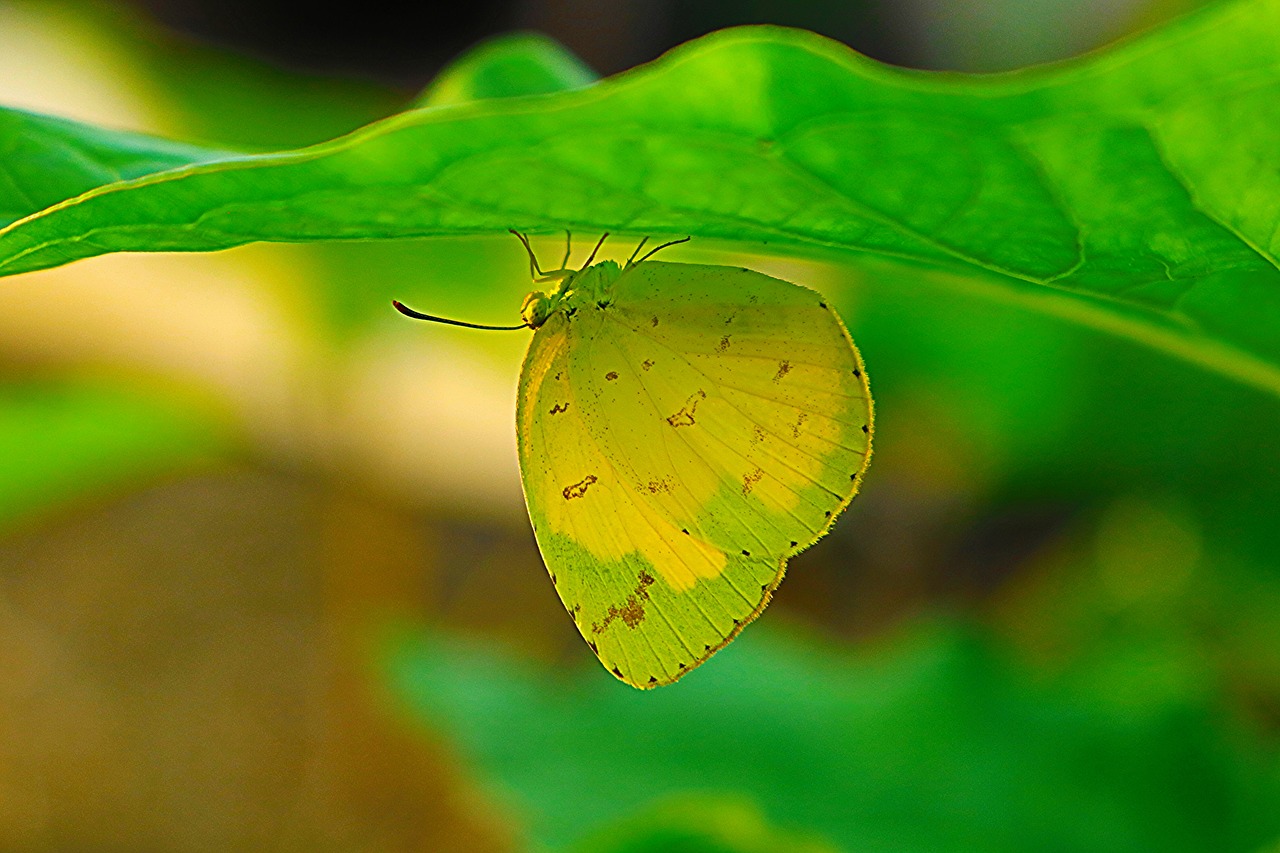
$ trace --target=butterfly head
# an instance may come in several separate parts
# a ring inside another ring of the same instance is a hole
[[[571,316],[578,308],[589,308],[606,299],[613,284],[621,273],[620,267],[614,261],[602,261],[578,270],[566,270],[553,291],[549,294],[542,291],[533,291],[527,295],[521,308],[522,319],[530,329],[536,329],[543,325],[551,316],[560,311],[566,312]]]
[[[521,318],[530,329],[536,329],[543,325],[554,310],[555,304],[558,300],[541,291],[533,291],[526,296],[521,308]]]

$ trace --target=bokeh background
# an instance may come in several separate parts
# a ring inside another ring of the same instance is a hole
[[[1280,850],[1280,401],[1138,346],[951,289],[944,282],[889,266],[842,268],[690,245],[670,259],[744,263],[830,294],[866,357],[878,406],[877,452],[862,494],[828,538],[796,559],[767,616],[707,666],[657,693],[632,693],[601,670],[558,604],[524,517],[514,447],[514,392],[526,336],[418,326],[391,312],[389,299],[480,322],[511,322],[528,285],[523,249],[499,238],[244,248],[210,255],[113,255],[0,282],[0,850],[296,850],[337,851],[676,850]],[[89,3],[0,0],[0,103],[118,127],[263,151],[323,141],[404,107],[444,64],[483,38],[521,28],[547,32],[607,75],[723,25],[768,22],[809,27],[885,61],[919,68],[990,71],[1069,57],[1191,9],[1193,0],[953,0],[867,1],[514,0],[408,6],[196,0]]]

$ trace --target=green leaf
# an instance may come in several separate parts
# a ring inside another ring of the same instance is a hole
[[[591,669],[542,668],[489,648],[435,635],[400,634],[389,643],[383,664],[401,701],[458,743],[463,755],[513,801],[535,841],[556,850],[655,803],[678,801],[705,792],[723,792],[757,805],[770,823],[814,833],[846,850],[945,851],[1104,851],[1159,850],[1251,851],[1280,832],[1280,781],[1272,752],[1240,742],[1237,732],[1192,696],[1165,693],[1119,707],[1106,697],[1042,684],[1001,660],[967,628],[927,626],[905,642],[853,653],[824,642],[798,641],[763,626],[745,634],[711,663],[670,688],[641,694],[623,689]]]
[[[694,235],[768,246],[772,252],[828,257],[859,265],[878,260],[941,271],[953,287],[1074,319],[1280,394],[1280,228],[1280,39],[1280,0],[1242,0],[1214,6],[1126,44],[1067,63],[989,77],[910,72],[884,66],[813,34],[773,27],[729,29],[688,44],[651,64],[586,88],[525,98],[496,98],[402,113],[332,142],[293,152],[225,160],[107,185],[0,231],[0,274],[39,269],[110,251],[210,250],[257,240],[302,241],[500,233],[507,228]],[[529,66],[530,42],[513,41],[459,64],[449,99],[501,92],[483,81],[491,69]],[[535,73],[513,78],[543,86],[566,85],[564,75]]]
[[[583,843],[573,847],[574,853],[837,853],[835,848],[810,836],[786,832],[769,825],[758,808],[748,801],[737,797],[694,795],[680,797],[643,810],[638,814],[606,826]]]
[[[170,395],[163,397],[99,382],[79,381],[0,383],[0,529],[8,527],[48,508],[143,482],[202,464],[227,447],[229,432],[206,413]]]
[[[0,225],[7,226],[22,218],[94,188],[192,164],[207,162],[230,156],[228,152],[175,142],[145,135],[103,129],[68,120],[13,110],[0,109]]]
[[[427,87],[413,105],[419,107],[438,107],[494,98],[549,94],[585,87],[599,78],[574,55],[549,38],[535,33],[524,33],[495,38],[473,49],[446,69]]]

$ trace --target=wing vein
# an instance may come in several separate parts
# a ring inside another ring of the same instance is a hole
[[[834,490],[812,477],[799,470],[789,463],[773,454],[770,453],[769,456],[783,466],[807,480],[814,483],[832,495],[843,501],[846,497],[841,493]],[[760,423],[753,418],[744,411],[731,400],[726,397],[724,397],[726,403],[734,409],[744,420],[753,425],[786,442],[785,438],[779,435],[771,429]],[[670,347],[659,341],[659,344],[664,346],[684,362],[692,370],[698,373],[709,381],[718,384],[722,384],[695,366],[689,363],[687,359],[678,351]],[[714,431],[706,431],[703,433],[710,436],[722,446],[726,448],[735,454],[741,459],[751,464],[755,464],[752,461],[739,451],[718,437],[714,435]],[[825,468],[831,468],[826,463],[823,458],[812,454],[793,444],[792,446],[800,453],[820,464]],[[859,451],[855,449],[846,447],[835,442],[828,440],[828,443],[845,450],[865,456],[865,451]],[[695,456],[701,459],[703,455],[698,453],[697,448],[693,447],[685,436],[681,435],[680,437],[693,452]],[[788,485],[783,484],[788,490],[800,500],[805,500],[799,493]],[[810,526],[803,524],[797,517],[796,521],[803,527],[807,529]],[[704,459],[703,461],[713,473],[716,473]],[[760,399],[765,399],[770,402],[776,402],[763,397]],[[650,394],[650,399],[657,405]],[[644,387],[643,381],[640,381],[641,386]],[[794,406],[789,406],[789,408],[799,408]],[[633,373],[635,368],[631,368]],[[744,391],[742,393],[752,393]],[[646,387],[646,393],[649,393]],[[734,390],[743,390],[735,388]],[[838,420],[837,423],[843,423]]]
[[[689,360],[689,355],[675,348],[666,342],[640,332],[641,335],[666,349],[682,361],[692,370],[699,374],[708,381],[757,398],[764,401],[799,411],[821,415],[821,412],[812,412],[794,404],[752,391],[716,378]],[[821,436],[815,436],[835,447],[865,456],[867,450],[847,446]],[[847,427],[861,427],[860,423],[822,415],[831,421]],[[754,425],[767,429],[764,425],[757,423],[735,405],[735,409]],[[822,462],[822,458],[806,452],[797,447],[799,451],[815,461]],[[781,438],[774,431],[768,430],[773,436]],[[851,397],[847,399],[867,399],[862,397]]]
[[[726,472],[717,470],[693,444],[685,436],[677,434],[677,438],[690,450],[695,458],[718,480]],[[624,358],[624,362],[648,398],[657,417],[662,418],[662,412],[652,394],[640,375],[636,371],[630,359]],[[660,431],[661,443],[669,461],[675,470],[668,443],[670,439],[666,433]],[[755,539],[758,544],[767,551],[769,547],[755,533],[751,525],[743,523],[744,527]],[[621,347],[615,341],[614,346],[621,353]],[[697,518],[696,513],[690,513],[690,517]],[[739,522],[743,520],[738,516]]]
[[[630,359],[623,358],[632,374],[649,399],[655,413],[660,419],[662,416],[662,412],[652,394],[633,366]],[[718,478],[720,474],[728,472],[718,472],[705,458],[704,454],[698,452],[698,449],[692,445],[687,437],[682,434],[677,433],[677,437],[684,442],[695,458],[699,460],[707,469],[711,473]],[[744,523],[742,525],[762,548],[768,553],[771,549],[759,536],[755,531],[753,525],[743,522],[743,519],[735,514],[739,521]],[[724,442],[717,438],[720,444],[736,454],[745,461],[750,462],[746,457]],[[658,433],[662,438],[662,442],[665,446],[668,439],[665,432]],[[800,519],[795,517],[793,512],[792,516],[801,527],[806,527]],[[621,355],[621,350],[616,342],[612,342],[616,350],[617,348]],[[785,536],[780,536],[781,541],[787,541]],[[774,533],[780,533],[780,531],[774,526]],[[792,490],[798,499],[800,495]],[[670,459],[670,454],[667,450],[668,459]],[[748,417],[747,421],[752,421]]]

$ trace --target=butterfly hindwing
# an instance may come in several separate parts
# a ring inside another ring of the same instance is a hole
[[[518,422],[523,480],[536,536],[560,596],[607,669],[638,688],[668,683],[711,656],[762,610],[783,574],[786,558],[819,538],[855,491],[870,450],[871,404],[860,360],[839,320],[814,291],[740,268],[646,262],[625,269],[601,304],[552,315],[535,334],[522,373]]]

